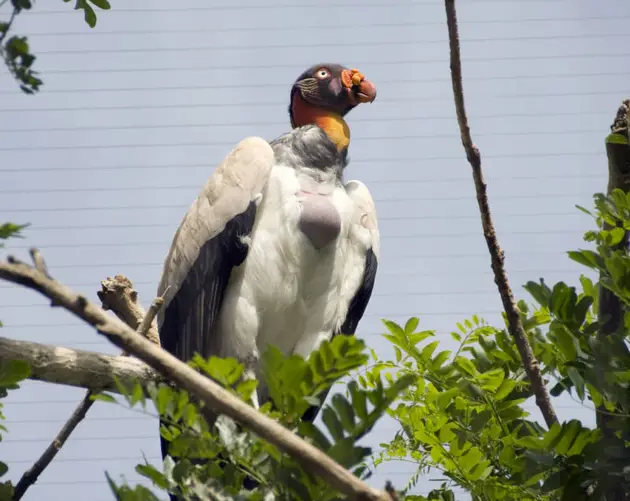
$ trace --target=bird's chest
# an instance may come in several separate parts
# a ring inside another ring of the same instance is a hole
[[[266,188],[261,206],[258,228],[263,233],[271,233],[276,236],[278,245],[286,245],[296,251],[300,249],[303,256],[310,253],[314,256],[323,256],[328,251],[332,251],[346,238],[352,207],[351,202],[344,189],[333,173],[306,170],[301,171],[289,167],[277,166],[272,170],[269,182]]]
[[[248,282],[254,284],[261,299],[267,297],[269,301],[265,308],[287,307],[304,309],[325,297],[344,277],[344,259],[352,240],[350,232],[353,205],[342,185],[331,177],[319,177],[310,172],[303,173],[287,167],[274,167],[260,203],[249,249],[247,263]]]
[[[246,318],[255,318],[256,339],[260,350],[271,343],[287,354],[295,350],[305,356],[323,339],[327,339],[339,329],[346,315],[351,295],[358,285],[355,273],[363,263],[364,258],[357,239],[352,234],[353,205],[343,186],[335,179],[321,178],[286,167],[274,167],[258,208],[255,226],[249,243],[248,257],[238,273],[240,301],[253,313]]]

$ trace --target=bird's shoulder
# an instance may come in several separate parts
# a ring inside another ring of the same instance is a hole
[[[178,290],[186,275],[200,255],[201,249],[211,240],[222,234],[230,222],[235,221],[246,214],[250,226],[256,211],[250,208],[259,201],[275,161],[274,152],[269,142],[260,137],[253,136],[240,141],[215,170],[207,181],[183,218],[174,236],[170,250],[166,257],[162,276],[158,289],[159,294],[166,293],[165,301],[169,300]]]
[[[378,259],[380,253],[380,238],[376,206],[370,191],[366,184],[358,180],[351,180],[345,183],[344,187],[348,197],[352,200],[354,207],[353,223],[366,232],[369,236],[369,244]]]

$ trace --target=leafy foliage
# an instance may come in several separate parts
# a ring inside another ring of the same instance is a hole
[[[8,21],[0,21],[0,55],[9,71],[17,81],[21,90],[26,94],[35,94],[44,82],[38,77],[38,72],[32,69],[37,57],[31,53],[27,37],[15,35],[8,37],[16,16],[33,8],[34,0],[9,0],[13,9]],[[108,0],[75,0],[75,10],[83,10],[85,22],[92,28],[96,26],[97,18],[94,6],[107,11],[111,8]],[[64,0],[65,4],[72,0]]]
[[[29,376],[30,370],[27,363],[19,360],[13,360],[7,363],[0,363],[0,399],[5,398],[9,391],[19,389],[19,383]],[[11,501],[13,498],[13,485],[11,481],[1,479],[7,475],[9,468],[5,462],[0,461],[0,501]],[[3,435],[8,431],[6,427],[0,423],[0,442],[3,438]],[[4,421],[5,417],[3,412],[4,404],[0,401],[0,421]]]
[[[630,229],[630,197],[617,190],[609,197],[596,194],[594,215],[598,230],[585,233],[585,241],[595,243],[596,249],[568,252],[571,259],[602,275],[598,283],[582,274],[579,289],[560,282],[550,287],[543,281],[526,283],[525,288],[539,305],[531,309],[523,300],[518,303],[523,323],[545,378],[556,382],[551,391],[553,398],[566,393],[605,416],[609,427],[617,431],[607,434],[573,419],[545,429],[529,416],[523,405],[532,393],[514,343],[505,328],[493,328],[474,315],[450,335],[459,345],[457,352],[441,351],[432,331],[415,332],[419,319],[410,319],[405,327],[386,321],[388,333],[384,336],[394,344],[395,361],[378,361],[362,379],[365,385],[384,370],[390,370],[394,379],[411,374],[416,380],[402,395],[400,403],[389,412],[402,426],[393,441],[386,444],[377,462],[405,459],[416,463],[419,469],[406,488],[412,488],[420,475],[433,471],[446,477],[446,482],[427,497],[409,495],[407,499],[454,499],[454,487],[464,488],[475,500],[606,500],[612,484],[627,493],[630,489],[629,405],[630,359],[628,339],[630,292],[630,261],[624,243],[625,231]],[[610,318],[596,315],[602,289],[614,293],[622,302],[620,327],[606,337],[601,331]]]
[[[28,226],[27,224],[23,225],[18,225],[11,223],[5,223],[0,226],[0,239],[5,240],[11,238],[22,238],[21,231]],[[0,242],[0,248],[4,246],[4,244]]]
[[[5,398],[10,390],[15,390],[19,388],[19,383],[28,377],[30,373],[30,369],[25,362],[18,360],[13,360],[5,364],[0,363],[0,399]],[[0,239],[5,240],[12,237],[20,237],[20,231],[29,225],[18,225],[11,223],[4,223],[0,228]],[[13,485],[11,481],[4,481],[0,480],[0,501],[11,501],[13,498]],[[9,468],[5,462],[0,461],[0,479],[7,475]],[[6,427],[0,423],[0,442],[4,434],[8,431]],[[5,417],[3,412],[4,404],[0,401],[0,421],[4,421]],[[0,247],[4,247],[1,242]],[[2,322],[0,322],[0,327],[2,327]]]
[[[83,10],[85,22],[92,28],[96,27],[97,19],[96,13],[93,6],[94,6],[103,10],[108,10],[112,8],[108,0],[75,0],[75,10]],[[68,3],[72,0],[62,0],[66,3]]]
[[[599,420],[606,418],[607,434],[574,418],[546,429],[528,414],[525,404],[533,395],[514,342],[504,327],[493,327],[476,315],[458,324],[451,336],[456,343],[455,350],[442,349],[434,331],[420,329],[419,318],[410,318],[404,326],[385,320],[385,338],[392,344],[394,360],[381,360],[356,337],[339,336],[323,344],[306,360],[297,355],[286,356],[271,346],[264,355],[264,378],[269,399],[259,410],[300,435],[365,480],[383,461],[412,461],[418,468],[401,493],[401,499],[416,501],[436,500],[455,501],[457,488],[465,490],[475,501],[564,501],[609,500],[611,485],[630,492],[630,394],[630,350],[628,346],[630,291],[630,266],[625,231],[630,229],[630,197],[618,191],[607,197],[596,194],[593,214],[598,230],[586,232],[584,239],[594,247],[568,252],[570,258],[599,274],[599,281],[582,275],[578,287],[561,282],[549,286],[543,279],[524,285],[537,306],[518,301],[521,319],[544,378],[550,383],[552,399],[565,393],[595,410]],[[155,488],[179,495],[181,499],[338,500],[344,497],[279,450],[225,416],[215,416],[184,392],[166,384],[142,386],[118,387],[130,407],[156,408],[162,422],[159,432],[169,445],[169,453],[161,465],[138,464],[135,471],[151,480]],[[195,357],[189,364],[250,405],[260,382],[244,378],[244,367],[235,360]],[[398,422],[401,430],[375,454],[360,442],[386,413]],[[156,501],[156,495],[144,486],[119,485],[108,476],[108,481],[117,498],[124,501]],[[322,409],[322,427],[301,419],[302,414],[335,387],[344,388],[329,399]],[[425,496],[412,492],[421,475],[440,474],[443,483]],[[9,389],[28,373],[19,365],[0,370],[0,386]],[[604,293],[619,297],[619,311],[597,315]],[[23,227],[6,223],[0,229],[0,237],[15,236]],[[102,394],[94,398],[115,403],[113,395]],[[11,484],[0,485],[10,496]],[[0,462],[0,477],[8,467]],[[610,322],[616,314],[619,323]]]
[[[150,479],[157,488],[177,494],[183,499],[216,499],[219,492],[232,499],[334,500],[344,498],[319,478],[303,468],[296,461],[222,414],[210,426],[205,418],[206,410],[191,399],[187,393],[164,384],[148,386],[145,391],[137,384],[129,388],[120,385],[119,389],[130,406],[141,406],[146,410],[148,401],[152,402],[164,423],[160,430],[161,435],[169,444],[169,454],[161,465],[141,464],[135,469],[139,474]],[[325,342],[306,360],[297,355],[285,356],[275,348],[270,348],[264,356],[264,365],[270,400],[261,406],[261,411],[297,433],[362,478],[367,478],[371,473],[364,463],[373,451],[359,443],[400,394],[412,383],[413,377],[404,376],[389,383],[374,377],[369,388],[352,381],[347,385],[347,393],[336,393],[322,410],[325,429],[300,419],[302,415],[320,396],[352,371],[365,365],[368,360],[364,343],[355,337],[337,336],[330,343]],[[233,359],[211,358],[207,360],[197,356],[190,364],[196,369],[211,377],[229,391],[249,403],[257,381],[243,379],[243,366]],[[121,500],[154,500],[156,496],[143,487],[119,486],[108,476],[111,488]],[[242,486],[248,477],[258,485],[249,490]],[[98,395],[100,400],[115,401],[111,395]]]
[[[354,337],[339,336],[323,345],[306,360],[297,355],[285,356],[272,346],[264,355],[264,373],[269,399],[259,410],[296,432],[363,479],[371,475],[370,463],[377,468],[385,461],[412,461],[418,467],[399,497],[409,501],[455,501],[457,489],[466,491],[474,501],[565,501],[608,500],[612,485],[630,491],[629,452],[629,413],[630,351],[628,347],[630,288],[630,260],[625,250],[624,235],[615,229],[630,229],[630,198],[617,192],[610,197],[596,195],[594,218],[599,229],[585,234],[585,241],[595,243],[595,250],[570,251],[569,257],[602,275],[599,281],[580,275],[580,288],[560,282],[550,287],[543,279],[524,285],[537,306],[518,301],[521,319],[544,378],[551,383],[552,399],[565,393],[596,410],[599,419],[605,415],[610,434],[572,418],[546,429],[524,407],[533,394],[516,347],[505,327],[493,327],[476,315],[458,324],[451,336],[457,346],[452,350],[441,349],[434,331],[421,329],[419,318],[410,318],[404,326],[385,320],[385,337],[393,346],[394,360],[381,360]],[[183,499],[336,500],[344,497],[276,448],[222,415],[207,424],[208,412],[183,391],[163,385],[118,387],[130,406],[155,406],[163,422],[159,433],[169,444],[169,453],[162,465],[140,464],[135,471],[149,479],[156,488],[179,495]],[[243,366],[233,359],[195,357],[191,365],[249,404],[259,382],[244,379]],[[385,413],[400,423],[400,430],[375,453],[360,443]],[[613,293],[621,299],[620,327],[602,336],[611,315],[597,316],[602,291]],[[118,500],[154,501],[155,493],[142,486],[119,485],[107,478]],[[347,377],[344,390],[333,395],[322,409],[323,427],[300,419],[304,412]],[[421,475],[440,475],[442,484],[424,496],[413,492]],[[98,395],[101,400],[116,402],[112,395]]]

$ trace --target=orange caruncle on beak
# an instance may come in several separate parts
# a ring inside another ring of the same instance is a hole
[[[366,80],[363,74],[358,69],[353,69],[349,70],[343,70],[341,77],[342,82],[345,88],[348,89],[350,100],[353,104],[372,102],[376,99],[376,88],[374,84],[368,80]]]

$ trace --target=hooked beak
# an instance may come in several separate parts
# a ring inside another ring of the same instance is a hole
[[[377,92],[376,87],[372,82],[366,79],[359,70],[355,69],[343,70],[341,77],[342,83],[348,94],[351,104],[356,105],[362,103],[372,103],[376,98]]]

